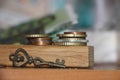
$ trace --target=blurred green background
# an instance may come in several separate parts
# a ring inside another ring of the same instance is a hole
[[[28,34],[49,34],[49,36],[53,37],[53,40],[57,39],[56,34],[61,33],[65,31],[86,31],[87,33],[87,38],[89,41],[88,45],[93,45],[95,48],[95,61],[98,62],[116,62],[119,52],[119,38],[119,28],[120,22],[119,24],[120,16],[120,0],[0,0],[0,44],[19,44],[23,45],[28,43],[26,39],[22,36]]]

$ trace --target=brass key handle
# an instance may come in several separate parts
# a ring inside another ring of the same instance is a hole
[[[16,50],[14,54],[10,54],[9,58],[10,60],[11,62],[12,60],[13,66],[14,67],[25,67],[27,63],[28,64],[32,64],[33,62],[33,58],[28,55],[28,54],[24,49],[20,48]]]

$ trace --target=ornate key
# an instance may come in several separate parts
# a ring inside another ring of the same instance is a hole
[[[38,67],[43,67],[45,65],[48,67],[52,67],[65,68],[65,64],[64,66],[65,62],[65,60],[60,61],[60,59],[56,59],[56,62],[54,62],[46,61],[39,57],[34,58],[31,56],[29,56],[29,55],[26,50],[25,50],[21,48],[20,48],[16,50],[14,54],[10,54],[9,57],[10,61],[12,61],[13,65],[13,67],[24,67],[28,64],[34,64],[35,67],[40,68]]]

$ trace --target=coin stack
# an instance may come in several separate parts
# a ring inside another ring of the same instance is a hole
[[[51,45],[52,43],[52,37],[51,39],[48,35],[44,34],[33,34],[29,35],[25,35],[25,37],[28,39],[29,43],[29,44],[34,45],[38,45],[42,46],[47,45]]]
[[[58,34],[56,35],[60,38],[58,40],[54,42],[55,45],[68,46],[86,46],[88,41],[87,39],[86,41],[87,34],[86,36],[86,32],[64,32],[64,34]]]

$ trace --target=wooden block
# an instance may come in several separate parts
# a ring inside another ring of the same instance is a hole
[[[94,61],[93,58],[93,47],[91,46],[41,46],[25,45],[0,45],[0,64],[12,65],[11,61],[9,61],[9,55],[10,53],[14,53],[18,48],[22,48],[26,50],[28,53],[30,55],[34,57],[40,57],[47,61],[50,61],[55,62],[55,61],[57,58],[62,59],[66,60],[65,61],[65,65],[68,67],[89,67],[93,66]]]

